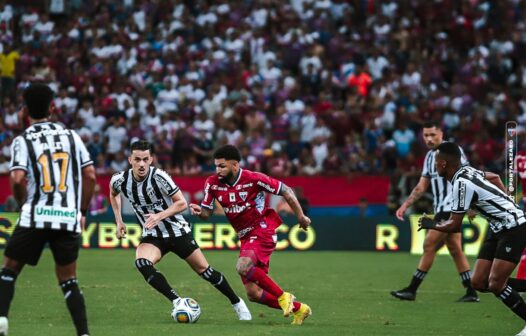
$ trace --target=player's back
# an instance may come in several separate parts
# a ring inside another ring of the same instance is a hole
[[[46,228],[80,232],[80,203],[82,192],[82,168],[92,164],[89,154],[79,136],[72,130],[64,129],[61,125],[50,122],[34,123],[19,136],[15,138],[12,144],[11,170],[21,169],[27,171],[28,187],[28,196],[20,215],[19,225],[25,227]]]

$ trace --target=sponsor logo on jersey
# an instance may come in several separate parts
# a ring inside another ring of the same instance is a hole
[[[236,204],[235,204],[229,207],[225,207],[223,211],[227,214],[236,213],[240,213],[242,212],[249,207],[249,203],[244,203],[246,204],[241,206]]]
[[[459,206],[460,208],[464,208],[465,204],[466,188],[466,187],[465,183],[460,182],[459,185]]]
[[[275,192],[275,188],[273,188],[267,184],[261,181],[258,181],[257,184],[258,185],[270,192],[273,193]]]
[[[228,189],[225,187],[221,187],[217,185],[211,185],[210,189],[212,190],[225,191]]]
[[[77,217],[77,213],[76,209],[48,206],[35,206],[35,221],[52,222],[75,223]]]
[[[235,194],[236,193],[229,193],[229,198],[230,202],[234,202],[236,201]]]
[[[38,132],[34,132],[26,133],[25,138],[28,140],[33,141],[38,139],[43,136],[67,135],[71,134],[70,130],[66,129],[58,129],[54,130],[50,129],[46,129]]]

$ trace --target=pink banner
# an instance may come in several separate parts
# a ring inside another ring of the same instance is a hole
[[[387,200],[387,196],[389,187],[389,177],[381,176],[364,176],[355,178],[351,180],[346,177],[324,177],[322,176],[310,177],[297,176],[282,179],[283,182],[291,187],[303,187],[304,195],[309,201],[311,206],[323,207],[340,206],[353,206],[359,203],[360,198],[366,198],[370,204],[385,204]],[[185,192],[189,193],[193,201],[195,201],[196,195],[202,191],[206,177],[179,177],[175,176],[174,180],[179,187]],[[0,204],[4,204],[6,199],[11,193],[9,182],[8,175],[0,175]],[[103,192],[107,195],[109,188],[109,183],[111,176],[98,176],[97,178]]]

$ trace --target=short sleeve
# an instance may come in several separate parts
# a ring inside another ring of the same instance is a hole
[[[171,197],[172,196],[180,190],[178,186],[175,183],[169,174],[162,170],[158,169],[157,169],[154,177],[155,179],[158,183],[162,193],[163,193]]]
[[[21,136],[17,136],[13,141],[11,145],[11,153],[10,170],[15,170],[19,169],[23,170],[28,171],[28,153],[27,146],[25,142]]]
[[[469,187],[469,182],[459,177],[454,183],[451,195],[452,199],[452,213],[465,213],[469,208],[474,195],[474,189]]]
[[[124,181],[124,172],[120,172],[113,175],[110,181],[110,190],[112,190],[115,194],[119,194],[121,192],[121,188],[122,184]]]
[[[262,190],[272,194],[279,195],[281,192],[282,186],[282,182],[269,176],[265,174],[256,172],[254,174],[257,186]]]
[[[75,143],[78,148],[78,150],[80,158],[80,164],[81,168],[83,168],[94,164],[87,149],[85,145],[78,134],[76,132],[72,131],[73,136]]]
[[[201,206],[212,210],[214,209],[214,200],[215,198],[213,194],[213,190],[211,190],[211,184],[210,177],[205,181],[204,195],[203,199],[201,203]]]

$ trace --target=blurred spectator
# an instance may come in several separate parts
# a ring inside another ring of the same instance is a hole
[[[100,185],[96,184],[95,183],[94,193],[89,205],[89,212],[91,216],[94,216],[104,214],[108,211],[108,202],[107,198],[101,191]]]
[[[15,95],[16,80],[15,78],[17,61],[20,59],[20,55],[13,47],[10,43],[3,43],[3,50],[0,54],[0,64],[1,94],[1,98],[8,97],[12,98],[14,101]]]

